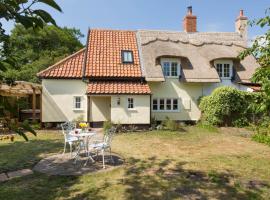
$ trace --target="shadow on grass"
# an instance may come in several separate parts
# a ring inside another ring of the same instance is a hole
[[[270,188],[268,184],[261,181],[251,180],[244,183],[239,181],[239,177],[231,173],[219,173],[214,171],[207,173],[202,171],[186,169],[183,166],[187,163],[181,162],[176,163],[172,160],[164,160],[160,161],[153,157],[146,160],[132,159],[129,160],[130,165],[127,171],[126,171],[124,183],[128,188],[126,191],[127,195],[127,199],[149,199],[147,200],[156,199],[176,199],[180,198],[189,199],[261,199],[263,190]]]
[[[64,143],[59,140],[32,140],[28,142],[21,141],[13,142],[15,143],[4,144],[0,146],[0,173],[5,172],[17,170],[24,168],[31,168],[40,160],[47,154],[60,152],[63,148],[63,144]]]
[[[19,199],[23,200],[32,199],[46,200],[63,199],[73,200],[84,199],[90,199],[101,200],[106,198],[102,194],[101,190],[106,189],[107,185],[105,183],[102,187],[98,188],[92,187],[90,184],[88,188],[82,192],[79,188],[73,188],[72,186],[80,182],[80,181],[78,176],[48,176],[38,173],[23,178],[19,178],[9,181],[5,183],[0,183],[0,199],[11,200],[15,200]]]

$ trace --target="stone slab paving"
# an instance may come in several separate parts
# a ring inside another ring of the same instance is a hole
[[[19,170],[6,173],[1,173],[0,176],[0,182],[3,182],[14,178],[26,176],[34,173],[33,172],[31,169],[21,169],[23,170]]]
[[[6,174],[5,173],[1,173],[0,176],[0,182],[3,182],[8,180],[8,178]]]
[[[33,174],[33,171],[30,169],[24,169],[20,170],[11,172],[9,172],[7,174],[10,180],[11,179],[17,177],[27,176],[28,175]]]
[[[40,161],[33,169],[35,171],[49,175],[53,175],[74,176],[80,175],[88,173],[101,171],[103,170],[102,163],[102,158],[101,156],[97,157],[94,157],[96,161],[93,164],[91,160],[88,161],[86,165],[85,164],[87,160],[87,157],[82,157],[85,155],[80,155],[82,156],[75,165],[74,160],[69,153],[65,153],[67,154],[59,154],[51,156]],[[112,163],[108,156],[106,156],[106,168],[105,170],[109,170],[123,164],[124,161],[119,156],[115,155],[113,155],[113,161]]]

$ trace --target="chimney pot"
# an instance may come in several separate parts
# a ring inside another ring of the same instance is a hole
[[[192,15],[192,6],[188,6],[190,7],[187,7],[187,12],[188,10],[187,14],[189,15]]]
[[[241,8],[239,15],[239,17],[243,17],[244,16],[244,12]]]

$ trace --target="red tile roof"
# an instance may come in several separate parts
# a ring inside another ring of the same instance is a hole
[[[87,94],[150,94],[151,92],[149,86],[145,83],[138,82],[122,81],[95,81],[89,83],[87,89]]]
[[[82,74],[83,64],[85,52],[85,48],[84,48],[73,54],[58,62],[52,66],[38,73],[37,76],[43,78],[82,78]]]
[[[85,76],[88,77],[141,77],[142,75],[140,66],[139,55],[136,36],[136,31],[108,30],[90,30],[88,35],[87,54],[87,58],[85,68]],[[122,64],[121,53],[122,50],[128,50],[133,51],[134,63],[132,64]]]

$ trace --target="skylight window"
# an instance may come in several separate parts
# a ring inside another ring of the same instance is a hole
[[[133,56],[133,52],[132,51],[124,50],[122,52],[122,62],[125,63],[133,63],[134,61]]]

